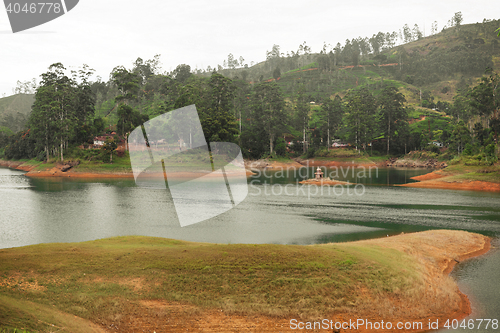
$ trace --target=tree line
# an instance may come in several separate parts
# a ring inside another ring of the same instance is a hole
[[[192,104],[196,105],[207,142],[233,142],[239,144],[246,158],[258,158],[272,156],[297,156],[303,154],[313,155],[315,151],[328,149],[334,140],[350,143],[354,149],[384,154],[402,154],[412,149],[433,149],[432,141],[442,142],[459,153],[495,155],[495,143],[500,130],[498,93],[500,82],[498,74],[491,72],[474,87],[468,87],[455,96],[454,104],[448,104],[446,112],[453,116],[446,128],[429,131],[411,127],[409,116],[414,110],[406,105],[406,99],[395,86],[386,83],[383,87],[367,86],[349,90],[343,97],[337,95],[325,98],[313,107],[302,85],[292,98],[286,98],[276,82],[250,84],[241,79],[232,80],[215,72],[209,77],[193,75],[187,65],[180,65],[170,75],[156,73],[153,62],[138,60],[131,70],[121,66],[114,69],[108,82],[88,82],[93,71],[86,66],[68,76],[63,65],[59,63],[50,66],[37,89],[31,115],[26,129],[11,136],[1,135],[0,140],[6,158],[37,158],[44,161],[53,158],[64,160],[64,153],[68,148],[83,144],[91,144],[95,135],[115,131],[123,138],[137,126],[157,115]],[[114,95],[111,101],[112,109],[102,118],[96,111],[97,94],[106,89]]]

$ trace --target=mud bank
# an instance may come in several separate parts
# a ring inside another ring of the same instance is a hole
[[[400,186],[419,188],[428,188],[439,189],[456,190],[479,191],[494,192],[500,192],[500,183],[487,182],[481,181],[447,181],[444,179],[439,179],[435,180],[428,180],[416,183],[414,183],[399,185]]]
[[[64,164],[42,170],[36,170],[36,166],[26,164],[22,161],[8,161],[0,160],[0,166],[7,167],[23,171],[26,171],[25,176],[37,178],[55,177],[70,178],[86,178],[90,179],[103,178],[117,178],[134,179],[134,176],[132,172],[111,172],[89,171],[79,171],[77,166],[66,169]],[[206,174],[193,172],[177,172],[175,173],[170,173],[169,177],[177,179],[190,179],[207,175]],[[146,176],[148,178],[164,178],[163,174],[153,173]],[[231,177],[238,177],[242,175],[239,173],[234,173],[230,172],[226,172],[226,176]],[[247,178],[255,173],[247,169],[246,173]],[[214,176],[217,174],[208,174]]]
[[[423,175],[410,178],[420,182],[398,185],[400,186],[418,188],[430,188],[439,189],[458,190],[477,191],[496,192],[500,192],[500,183],[472,180],[455,180],[448,175],[442,173],[440,170]]]

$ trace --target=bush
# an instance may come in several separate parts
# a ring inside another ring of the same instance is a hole
[[[316,149],[313,147],[311,148],[307,151],[306,157],[309,159],[314,157],[316,152]]]
[[[286,143],[284,139],[280,137],[276,140],[276,144],[275,149],[277,155],[285,157],[287,154],[286,147]]]
[[[498,157],[496,155],[496,145],[493,143],[491,143],[484,148],[484,152],[485,158],[488,163],[492,164],[498,161]]]
[[[463,155],[467,156],[471,156],[475,153],[474,152],[472,145],[469,143],[468,142],[465,146],[465,147],[463,151]]]
[[[441,154],[440,153],[439,147],[433,144],[431,144],[430,152],[431,150],[431,152],[436,154],[437,155]]]
[[[45,161],[46,159],[46,153],[44,149],[43,151],[41,151],[37,154],[36,159],[36,160],[41,161]]]
[[[321,157],[327,157],[329,153],[328,148],[326,147],[321,147],[317,150],[316,151],[315,155]]]

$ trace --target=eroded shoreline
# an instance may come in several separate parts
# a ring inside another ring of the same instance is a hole
[[[445,175],[438,171],[434,171],[424,175],[414,177],[410,178],[419,182],[403,184],[398,186],[418,188],[440,189],[455,190],[477,191],[494,192],[500,192],[500,183],[491,182],[476,180],[470,180],[466,179],[460,180],[454,179],[453,176]]]
[[[475,180],[448,180],[448,176],[441,174],[442,170],[437,170],[424,175],[413,177],[411,178],[419,182],[403,184],[398,186],[420,188],[458,190],[496,192],[500,192],[500,183]],[[130,179],[135,178],[131,172],[102,172],[94,171],[90,172],[71,169],[65,172],[56,167],[46,170],[37,170],[33,165],[27,165],[22,161],[10,161],[0,160],[0,166],[8,167],[26,172],[26,176],[35,178],[54,177],[59,177],[89,179],[119,178]],[[247,177],[254,175],[255,171],[259,172],[266,169],[273,170],[287,170],[300,168],[308,166],[311,167],[319,166],[334,167],[383,167],[383,165],[375,164],[338,162],[332,161],[316,161],[312,160],[307,165],[303,165],[295,161],[288,163],[281,162],[263,163],[260,161],[245,161]],[[184,173],[180,172],[173,177],[186,178],[192,178],[192,174],[187,172]],[[333,180],[330,185],[342,184],[342,181]],[[160,178],[163,175],[155,175]],[[227,175],[232,176],[229,172]]]

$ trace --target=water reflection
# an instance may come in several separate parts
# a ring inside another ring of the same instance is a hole
[[[338,166],[329,168],[321,167],[325,177],[330,177],[331,179],[366,185],[383,185],[387,186],[416,182],[410,178],[431,172],[431,169],[399,168],[381,168],[373,166],[367,167]],[[255,170],[255,175],[249,179],[255,184],[287,184],[296,183],[308,179],[313,178],[316,171],[316,167],[304,167],[290,170],[276,169]]]

